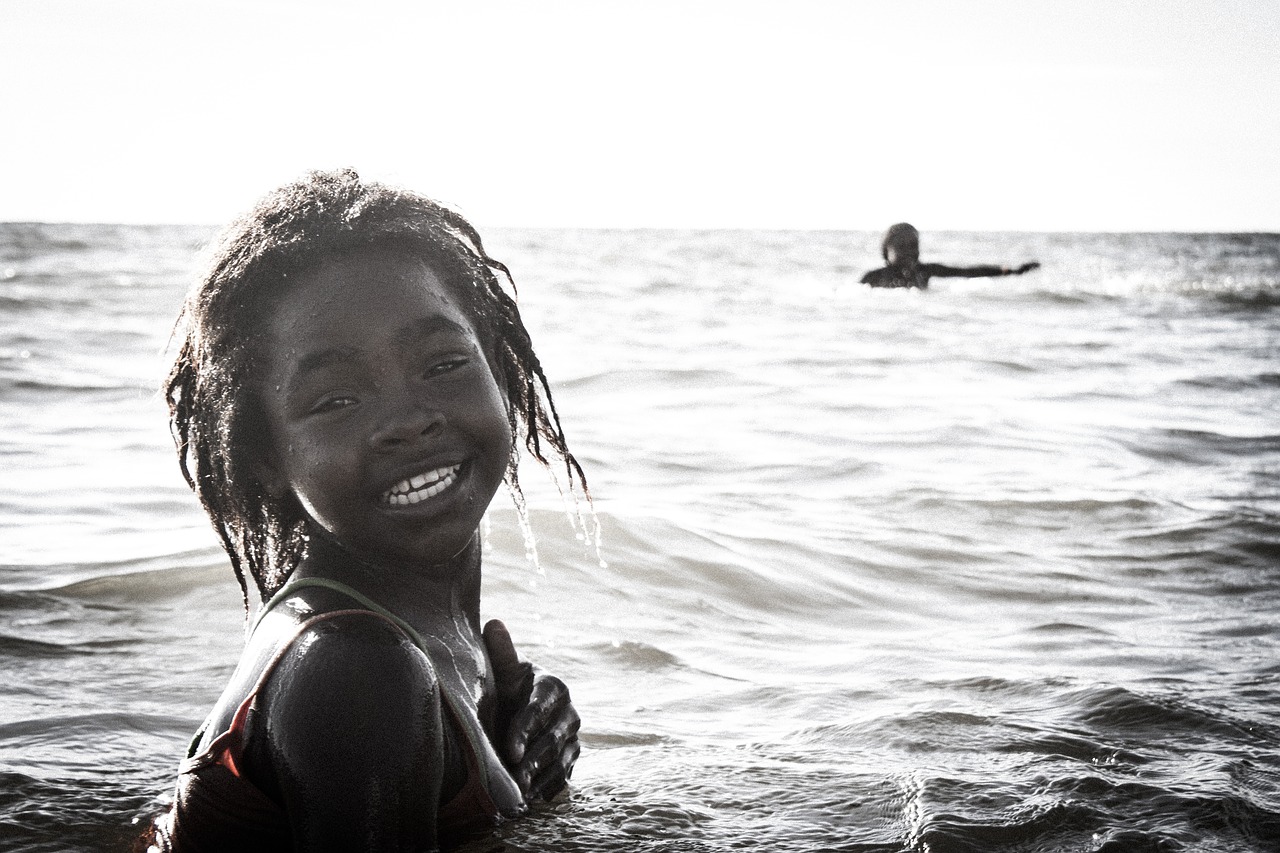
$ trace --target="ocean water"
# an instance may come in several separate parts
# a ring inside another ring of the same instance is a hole
[[[837,232],[523,231],[488,232],[491,251],[514,269],[526,319],[554,387],[571,445],[587,470],[602,531],[600,555],[576,537],[554,483],[532,466],[523,473],[537,536],[537,562],[528,558],[509,499],[499,494],[488,521],[484,613],[505,619],[522,653],[568,681],[585,725],[571,795],[467,848],[480,851],[998,851],[1278,851],[1280,836],[1280,235],[924,233],[924,258],[957,263],[1042,261],[1043,269],[1016,279],[937,281],[927,292],[870,290],[854,282],[878,260],[878,234]],[[244,628],[238,587],[175,463],[159,393],[168,335],[207,228],[0,225],[0,851],[123,851],[166,802],[181,752],[235,664]]]

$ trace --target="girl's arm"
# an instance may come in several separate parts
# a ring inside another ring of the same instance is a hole
[[[956,267],[940,264],[925,264],[921,266],[929,276],[970,278],[977,277],[998,277],[1012,275],[1021,275],[1040,266],[1038,262],[1030,262],[1014,268],[992,265],[983,265],[968,267]]]
[[[580,718],[572,704],[568,688],[559,678],[536,670],[530,663],[520,661],[506,627],[498,620],[492,620],[485,625],[483,635],[498,689],[498,750],[527,799],[549,799],[565,787],[580,752],[578,737]]]
[[[435,850],[444,754],[439,687],[429,661],[403,634],[365,613],[337,617],[307,632],[278,666],[261,698],[263,721],[258,735],[265,737],[271,779],[287,812],[296,850],[310,852],[363,850],[396,851]]]

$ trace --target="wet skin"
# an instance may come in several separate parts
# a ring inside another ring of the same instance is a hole
[[[356,588],[412,625],[428,644],[425,656],[402,633],[368,614],[346,615],[324,623],[290,647],[260,697],[259,713],[248,729],[246,776],[285,804],[299,850],[421,850],[435,845],[437,805],[458,790],[466,771],[446,744],[451,735],[441,696],[486,732],[478,758],[488,769],[490,795],[505,815],[519,814],[531,798],[551,796],[562,787],[578,754],[578,719],[563,683],[520,662],[501,622],[479,627],[480,564],[477,526],[505,473],[511,440],[505,400],[475,330],[451,288],[420,260],[384,253],[359,252],[338,258],[292,283],[265,320],[263,340],[266,368],[260,390],[270,434],[270,451],[257,472],[271,492],[295,495],[313,522],[312,545],[294,577],[323,576]],[[212,717],[207,739],[223,730],[268,658],[308,615],[352,607],[350,600],[331,590],[308,587],[278,606],[261,622]]]

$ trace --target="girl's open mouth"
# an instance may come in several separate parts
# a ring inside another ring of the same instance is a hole
[[[456,480],[462,464],[455,464],[450,466],[438,468],[401,481],[381,496],[381,503],[392,506],[403,506],[415,504],[435,496],[451,486]]]

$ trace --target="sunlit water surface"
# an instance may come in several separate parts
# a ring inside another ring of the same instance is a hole
[[[567,680],[585,724],[570,797],[471,845],[479,851],[1168,851],[1280,851],[1280,692],[1276,691],[1280,556],[1280,237],[1255,235],[925,234],[925,258],[958,263],[1042,261],[1043,269],[1021,278],[937,282],[928,292],[871,290],[853,283],[876,259],[877,235],[828,232],[497,232],[488,241],[516,275],[526,319],[553,384],[572,446],[588,471],[603,536],[600,556],[576,539],[554,485],[531,464],[522,474],[532,501],[539,560],[530,562],[510,502],[499,495],[487,531],[485,615],[504,618],[524,654]],[[166,339],[207,229],[0,225],[0,796],[0,850],[123,850],[167,800],[181,752],[234,665],[243,633],[239,593],[211,532],[178,474],[158,393]]]

